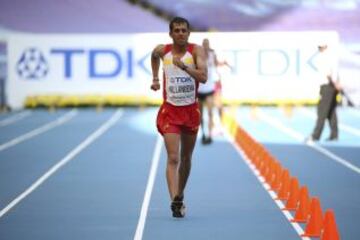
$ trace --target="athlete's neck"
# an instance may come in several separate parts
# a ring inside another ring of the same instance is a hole
[[[185,45],[179,45],[175,44],[173,45],[173,49],[174,53],[181,53],[179,54],[186,52],[186,51],[188,44],[187,42]]]

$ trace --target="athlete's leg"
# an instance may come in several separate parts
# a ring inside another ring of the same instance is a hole
[[[208,136],[210,142],[211,140],[214,124],[213,112],[214,104],[214,95],[209,95],[206,99],[206,103],[208,114]]]
[[[199,98],[200,112],[200,122],[202,138],[202,143],[204,143],[206,139],[205,129],[204,124],[204,114],[203,116],[204,111],[205,99]]]
[[[197,134],[187,134],[183,133],[181,136],[181,158],[179,168],[179,175],[178,190],[177,195],[182,197],[184,192],[185,187],[191,170],[191,163],[192,155],[196,142],[196,138]]]
[[[222,99],[221,92],[217,91],[216,93],[215,91],[215,105],[218,111],[219,117],[221,120],[223,115],[223,110]]]
[[[214,96],[214,100],[215,108],[217,108],[220,120],[221,119],[222,119],[223,112],[222,97],[222,93],[221,95],[222,89],[222,85],[221,80],[218,80],[216,83],[215,91]]]
[[[172,201],[178,191],[178,179],[179,157],[179,153],[180,135],[176,133],[166,133],[162,136],[164,136],[165,145],[167,153],[167,160],[166,175],[169,193]]]

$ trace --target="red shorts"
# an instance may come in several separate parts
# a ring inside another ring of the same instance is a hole
[[[195,103],[187,106],[174,106],[166,102],[161,105],[157,117],[157,128],[160,134],[171,133],[178,133],[197,134],[199,128],[200,122],[200,115],[199,104]]]

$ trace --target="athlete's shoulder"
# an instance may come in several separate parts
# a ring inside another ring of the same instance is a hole
[[[158,56],[162,57],[164,55],[164,51],[165,45],[163,44],[159,44],[153,49],[152,54],[154,56]]]
[[[189,43],[187,47],[187,51],[194,55],[198,54],[197,53],[197,52],[202,51],[202,46],[200,45],[198,45],[194,43]]]
[[[163,49],[164,54],[166,54],[170,52],[171,52],[172,48],[173,48],[173,44],[165,44],[164,47],[164,51]]]
[[[191,52],[191,53],[195,51],[196,51],[196,49],[200,46],[194,43],[188,43],[187,47],[187,51]]]
[[[154,50],[155,51],[160,55],[163,56],[170,52],[171,52],[173,44],[160,44],[156,46]]]

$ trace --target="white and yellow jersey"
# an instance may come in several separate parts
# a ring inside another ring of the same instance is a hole
[[[186,72],[181,69],[173,64],[172,45],[165,45],[163,60],[164,81],[163,84],[163,97],[165,101],[175,106],[183,106],[190,105],[196,102],[197,92],[198,86],[198,82]],[[195,44],[188,44],[187,50],[181,60],[188,68],[195,68],[195,64],[192,52]]]

